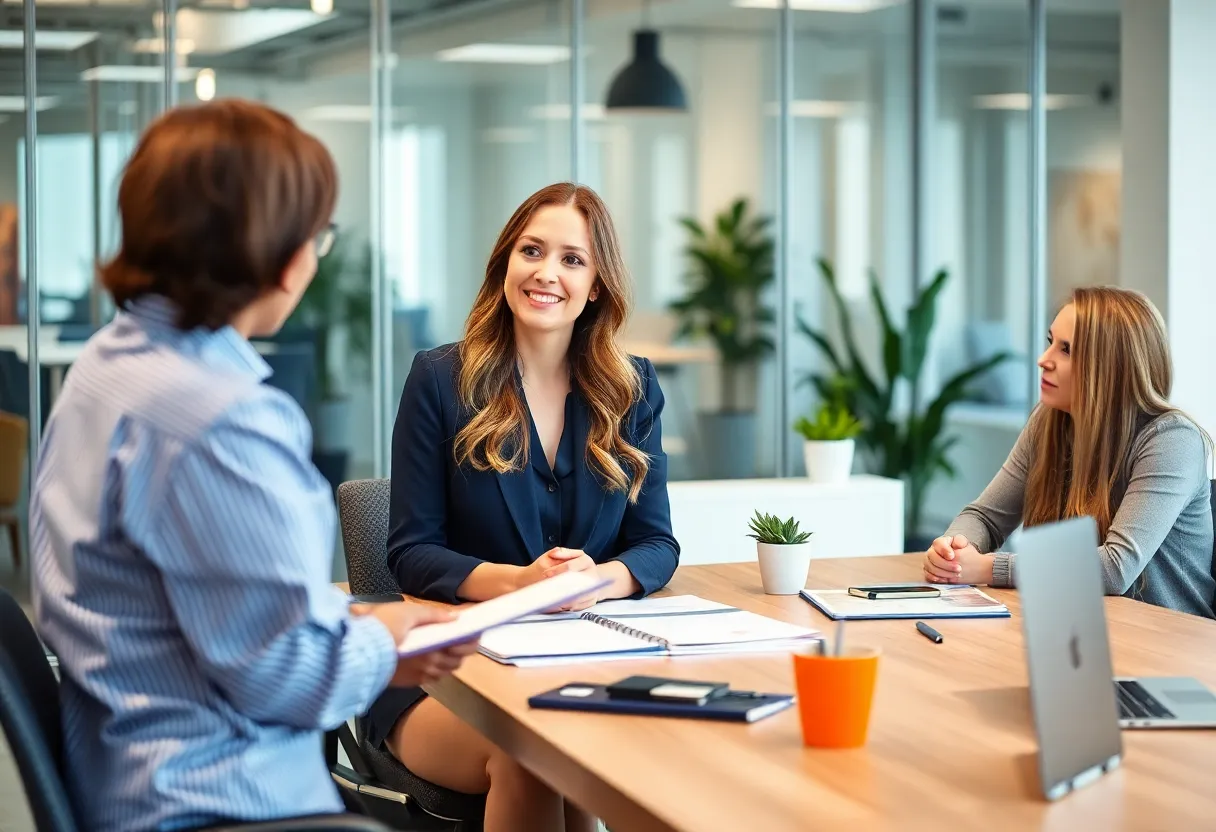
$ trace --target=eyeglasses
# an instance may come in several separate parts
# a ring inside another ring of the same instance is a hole
[[[318,258],[322,258],[329,254],[334,244],[337,232],[337,225],[331,222],[322,231],[318,233],[314,239],[315,252]]]

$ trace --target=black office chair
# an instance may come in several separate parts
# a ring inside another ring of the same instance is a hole
[[[355,770],[362,776],[375,779],[384,792],[360,789],[360,797],[369,814],[399,828],[410,829],[454,828],[464,832],[476,832],[481,829],[485,810],[485,795],[472,795],[443,788],[415,776],[390,754],[368,742],[362,720],[356,720],[356,738],[345,724],[339,728],[339,736]],[[342,482],[337,491],[338,509],[351,594],[364,596],[401,597],[397,581],[388,570],[386,561],[390,487],[387,478]],[[423,811],[404,817],[401,810],[416,806]],[[443,827],[419,826],[429,820],[446,823]],[[369,794],[384,798],[377,803],[367,799]]]
[[[62,738],[60,721],[58,684],[44,649],[31,624],[13,597],[0,589],[0,724],[20,773],[36,829],[40,832],[78,832],[84,828],[78,822],[62,777]],[[248,823],[216,828],[212,832],[389,832],[379,822],[357,815],[333,815]]]

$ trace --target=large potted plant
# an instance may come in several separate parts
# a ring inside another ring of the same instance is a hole
[[[1003,352],[969,367],[948,379],[928,405],[921,405],[921,380],[935,319],[936,302],[947,281],[947,272],[939,269],[932,281],[918,292],[906,314],[903,330],[895,328],[874,273],[870,274],[870,297],[881,327],[882,378],[873,376],[863,361],[854,338],[851,318],[830,263],[822,258],[817,263],[837,314],[843,351],[837,349],[825,333],[810,326],[799,314],[796,327],[818,347],[830,366],[832,374],[806,373],[802,380],[812,382],[825,400],[843,393],[849,410],[864,425],[857,439],[878,474],[906,482],[905,545],[910,552],[924,548],[920,528],[927,488],[939,474],[955,475],[947,453],[957,440],[944,432],[946,414],[950,406],[966,397],[970,383],[1011,356]],[[895,405],[896,387],[902,381],[911,387],[906,412],[898,412]]]
[[[716,345],[720,362],[720,404],[716,411],[700,414],[702,446],[714,449],[710,476],[724,478],[748,477],[755,474],[755,422],[757,363],[775,348],[769,325],[774,321],[773,310],[761,302],[762,293],[773,280],[774,240],[768,232],[771,217],[750,214],[748,201],[742,197],[716,216],[710,228],[689,217],[680,221],[690,236],[685,251],[691,267],[686,275],[687,293],[669,306],[679,320],[678,336],[708,337]]]
[[[312,340],[317,368],[317,398],[313,415],[314,460],[328,481],[335,487],[345,480],[352,444],[351,407],[349,392],[341,382],[351,376],[351,360],[366,360],[370,357],[371,337],[371,249],[365,241],[338,235],[328,255],[319,260],[316,274],[285,329],[304,334]],[[330,349],[340,332],[345,335],[343,356],[338,370]]]

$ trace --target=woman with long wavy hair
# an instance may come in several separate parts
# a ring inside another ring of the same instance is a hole
[[[450,602],[487,600],[565,571],[594,570],[611,582],[598,596],[579,599],[570,609],[581,609],[606,598],[642,597],[666,585],[678,563],[679,548],[672,535],[660,425],[663,398],[651,362],[626,355],[617,340],[631,306],[630,283],[610,214],[593,190],[574,184],[554,184],[534,194],[517,209],[497,239],[461,342],[418,354],[406,382],[394,431],[387,563],[404,593]],[[369,741],[383,744],[416,776],[461,793],[487,793],[485,830],[591,828],[591,820],[561,799],[419,688],[383,696],[368,713]]]
[[[937,582],[1016,586],[1016,555],[996,551],[1020,522],[1032,526],[1080,516],[1094,517],[1102,542],[1099,550],[1106,592],[1211,618],[1216,584],[1212,575],[1213,537],[1208,458],[1212,440],[1190,418],[1169,403],[1172,370],[1165,325],[1157,309],[1140,293],[1112,287],[1078,287],[1051,325],[1047,349],[1039,359],[1041,400],[1003,467],[977,501],[966,507],[942,537],[936,539],[924,559],[925,578]]]

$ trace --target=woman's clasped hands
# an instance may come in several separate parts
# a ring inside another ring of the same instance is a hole
[[[969,584],[988,584],[992,582],[992,556],[980,553],[972,543],[963,535],[941,536],[935,539],[926,553],[922,564],[925,580],[936,583]]]

